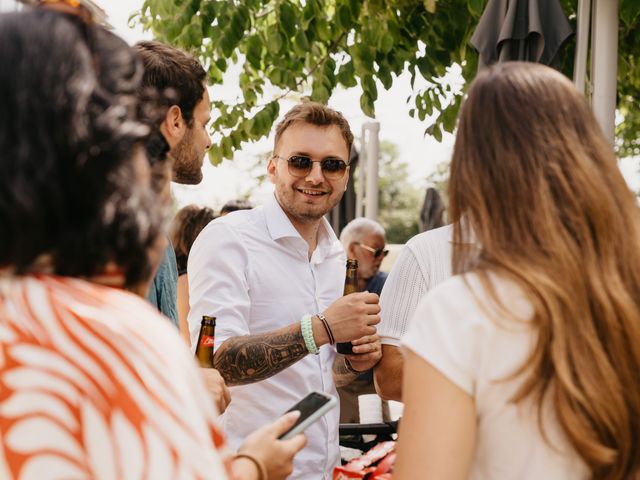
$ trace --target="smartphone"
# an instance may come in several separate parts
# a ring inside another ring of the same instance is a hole
[[[280,440],[286,440],[304,431],[305,429],[338,404],[336,397],[320,392],[315,391],[310,393],[284,413],[286,413],[297,410],[300,411],[301,415],[293,426],[286,432],[279,437]]]

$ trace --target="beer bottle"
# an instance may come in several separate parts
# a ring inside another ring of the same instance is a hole
[[[203,315],[201,322],[201,326],[198,338],[195,353],[195,355],[201,368],[213,368],[214,339],[215,335],[215,325],[216,317]]]
[[[348,259],[346,265],[346,274],[343,295],[347,295],[358,291],[358,278],[357,274],[358,264],[357,260],[353,259]],[[351,342],[338,342],[336,345],[337,352],[341,354],[353,354],[353,346]]]

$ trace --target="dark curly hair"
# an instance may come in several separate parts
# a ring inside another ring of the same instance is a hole
[[[216,218],[214,211],[208,207],[202,207],[195,205],[188,205],[179,210],[173,219],[170,230],[170,238],[175,251],[178,270],[179,274],[186,273],[188,256],[191,248],[198,235],[210,222]]]
[[[132,179],[140,178],[133,160],[135,153],[145,155],[141,148],[150,129],[140,120],[136,94],[142,75],[142,67],[135,52],[121,39],[100,27],[86,25],[80,18],[43,9],[0,15],[0,63],[11,67],[0,70],[0,97],[3,103],[0,115],[0,265],[10,266],[18,275],[32,271],[36,260],[43,255],[50,255],[55,274],[84,277],[99,274],[109,262],[115,262],[124,272],[127,286],[136,285],[150,276],[149,251],[163,230],[165,214],[157,205],[157,196],[149,185]]]

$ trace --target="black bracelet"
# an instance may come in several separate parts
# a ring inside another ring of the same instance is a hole
[[[329,338],[329,341],[331,345],[335,345],[335,339],[331,329],[328,322],[326,318],[322,313],[315,314],[321,321],[324,327]]]

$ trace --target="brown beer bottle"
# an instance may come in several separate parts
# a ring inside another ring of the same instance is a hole
[[[358,264],[357,260],[353,259],[348,259],[346,265],[346,274],[343,295],[347,295],[358,291],[358,278],[357,274]],[[337,352],[341,354],[353,354],[353,346],[351,342],[338,342],[336,345]]]
[[[214,339],[215,335],[215,325],[216,317],[203,315],[195,352],[195,356],[197,359],[200,366],[204,368],[213,368]]]

